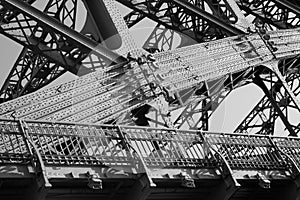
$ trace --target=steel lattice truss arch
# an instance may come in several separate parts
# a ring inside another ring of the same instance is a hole
[[[43,69],[43,68],[39,70],[39,63],[33,62],[29,59],[35,59],[41,62],[43,66],[48,66],[44,64],[50,63],[47,58],[42,59],[32,58],[33,56],[37,56],[41,57],[40,52],[37,54],[39,52],[32,53],[31,56],[25,56],[23,52],[16,64],[14,68],[18,66],[18,62],[21,62],[21,71],[19,68],[20,74],[17,73],[12,70],[11,77],[9,77],[5,85],[2,90],[7,99],[15,98],[15,97],[34,91],[54,80],[59,76],[68,70],[75,74],[78,73],[76,69],[70,68],[66,68],[64,64],[62,69],[60,66],[61,71],[57,71],[56,67],[60,67],[56,63],[52,68],[47,70]],[[49,6],[59,6],[60,3],[63,7],[63,9],[59,8],[56,13],[52,10],[49,14],[56,18],[60,16],[60,12],[65,11],[64,9],[70,10],[70,12],[67,12],[66,16],[72,19],[71,28],[74,24],[75,17],[69,16],[76,13],[75,10],[65,5],[65,1],[53,1],[49,2]],[[25,85],[21,85],[25,83],[22,79],[18,79],[19,83],[15,83],[15,80],[9,80],[10,78],[13,79],[14,76],[27,78],[25,77],[30,76],[31,79]],[[218,9],[219,14],[222,9],[220,9],[221,7],[226,8],[226,6],[221,6],[221,2],[215,2],[214,4],[210,4],[211,8]],[[237,22],[236,16],[232,15],[232,11],[224,10],[222,11],[229,13],[231,19],[228,18],[228,21],[232,20],[233,22]],[[31,63],[35,63],[33,65],[34,68],[33,73],[27,72],[28,76],[23,76]],[[202,3],[198,1],[191,1],[190,4],[194,4],[199,8],[204,8]],[[56,74],[54,76],[46,78],[44,77],[51,71],[49,70],[53,70]],[[186,22],[187,25],[192,23],[193,19],[188,19],[188,17],[182,17],[186,14],[183,12],[181,17],[185,18],[189,21]],[[225,29],[236,30],[233,26]],[[39,83],[36,77],[41,78],[38,80],[43,80],[43,82]],[[73,4],[72,6],[76,8],[76,2],[72,2]],[[169,10],[175,6],[173,5],[167,5],[171,7],[167,9]],[[195,27],[194,32],[198,29]],[[185,29],[180,31],[185,32]],[[48,7],[44,10],[47,11]],[[205,18],[201,19],[205,21]],[[221,24],[219,21],[219,27]],[[205,24],[210,25],[206,22]],[[31,50],[26,50],[29,52]],[[95,60],[92,62],[95,63]],[[2,100],[5,101],[5,98]]]
[[[174,1],[174,3],[167,3],[163,1],[140,1],[137,5],[130,1],[120,1],[120,2],[135,10],[125,17],[125,18],[129,25],[129,27],[132,26],[145,17],[147,17],[169,28],[180,32],[200,42],[205,40],[225,37],[229,35],[238,34],[243,32],[234,24],[238,21],[237,17],[224,1]],[[77,70],[71,67],[69,63],[74,61],[68,59],[58,64],[54,62],[54,66],[63,66],[58,69],[52,68],[56,74],[49,78],[45,78],[45,75],[51,74],[49,68],[48,70],[41,68],[40,71],[46,73],[38,73],[39,63],[48,63],[45,59],[45,52],[40,51],[38,55],[36,51],[30,56],[19,56],[24,59],[22,67],[26,64],[33,62],[27,58],[35,57],[33,59],[37,64],[36,73],[28,73],[36,77],[40,77],[40,80],[47,81],[44,83],[40,82],[40,87],[36,79],[31,85],[31,81],[28,81],[28,86],[23,87],[18,84],[19,88],[19,93],[10,96],[9,99],[27,93],[25,88],[29,88],[28,93],[37,89],[50,82],[67,70],[77,73]],[[227,80],[218,80],[211,83],[207,82],[200,88],[198,92],[203,91],[203,94],[208,94],[209,90],[214,90],[216,86],[220,83],[227,85],[226,90],[227,92],[236,87],[235,84],[240,85],[241,80],[248,80],[253,72],[249,71],[241,74],[232,74]],[[203,102],[202,108],[198,109],[198,113],[203,113],[203,127],[207,126],[207,111],[211,112],[214,104],[220,100],[224,99],[224,97],[214,99],[214,96],[209,96],[209,98]],[[80,52],[81,46],[79,51],[76,49],[77,62],[86,59],[90,52],[91,48],[85,52]],[[72,41],[73,45],[78,46],[82,45],[86,39],[78,35],[80,42],[70,40],[64,42],[68,42]],[[158,14],[160,13],[164,13],[164,17],[155,17],[152,12],[148,11],[152,9]],[[98,58],[101,68],[105,62],[103,57]],[[53,59],[55,55],[46,54],[47,61]],[[182,120],[178,118],[177,122],[184,120],[191,115],[181,115]],[[173,12],[176,9],[180,10],[181,14],[176,16]],[[88,40],[89,47],[96,45],[92,40]],[[59,33],[59,29],[55,27],[48,30]],[[88,62],[91,64],[96,63],[94,59],[90,58]],[[215,31],[210,30],[216,30],[216,33],[220,33],[219,36],[209,34]],[[175,22],[181,21],[185,23],[179,26]],[[214,18],[211,14],[218,15],[219,19]],[[198,17],[195,18],[191,17],[191,12]],[[16,40],[13,36],[6,33],[6,35]],[[194,127],[198,127],[199,123],[195,122]],[[192,26],[193,22],[197,22],[197,26]],[[210,13],[204,10],[208,8],[209,6]],[[72,18],[69,12],[66,17]],[[230,22],[232,25],[226,25],[226,22]],[[126,59],[120,59],[120,62],[124,62]],[[134,15],[137,19],[132,19]],[[46,21],[51,20],[46,17]],[[71,65],[76,66],[76,62]],[[72,58],[71,52],[68,53]],[[71,33],[77,35],[74,31]],[[196,109],[190,109],[194,112]],[[77,3],[73,0],[74,5]],[[287,22],[291,22],[290,18]],[[193,103],[189,106],[193,107]],[[55,42],[58,44],[59,40]],[[32,87],[36,85],[39,87]],[[26,50],[29,52],[30,55],[30,50]],[[112,55],[116,57],[118,55]],[[24,73],[24,70],[20,70]],[[203,32],[205,30],[208,32]]]

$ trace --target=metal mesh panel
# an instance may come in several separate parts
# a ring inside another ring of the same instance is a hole
[[[300,142],[299,138],[294,138],[291,137],[287,138],[273,138],[273,140],[277,147],[284,153],[292,158],[295,162],[298,168],[300,168]]]
[[[20,127],[18,123],[19,122],[11,121],[0,121],[0,162],[1,164],[5,163],[10,164],[25,164],[29,163],[32,158],[32,156],[27,146],[26,145],[24,137],[21,133]]]
[[[197,168],[210,167],[216,167],[216,162],[210,153],[208,147],[204,143],[200,136],[194,131],[182,131],[166,130],[150,128],[137,128],[121,127],[122,131],[125,135],[132,147],[137,150],[146,163],[148,167],[193,167]]]
[[[124,166],[128,166],[132,165],[133,155],[122,146],[122,141],[115,128],[109,127],[103,128],[99,126],[78,125],[66,124],[28,123],[28,134],[39,150],[46,165],[47,164],[72,165],[104,165],[115,166],[119,165]]]
[[[287,169],[286,164],[275,147],[271,144],[270,138],[262,136],[254,135],[223,134],[217,133],[208,133],[204,135],[212,146],[212,148],[222,154],[228,162],[232,169]]]
[[[82,124],[41,122],[33,121],[24,123],[23,127],[26,133],[21,130],[19,122],[7,120],[0,120],[0,163],[29,163],[33,158],[33,153],[29,150],[30,146],[25,139],[25,135],[28,135],[30,140],[34,143],[42,157],[45,165],[103,165],[111,167],[131,168],[137,170],[143,169],[143,163],[149,168],[216,168],[224,161],[218,156],[214,156],[217,152],[222,155],[226,160],[232,169],[275,170],[286,170],[289,166],[284,159],[286,154],[293,158],[298,166],[300,166],[300,157],[299,153],[300,141],[298,138],[281,138],[253,135],[229,134],[203,132],[153,128],[147,127],[134,127],[103,125],[90,125]]]

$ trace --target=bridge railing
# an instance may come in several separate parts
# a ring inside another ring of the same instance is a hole
[[[34,156],[32,149],[34,148],[29,145],[33,144],[39,152],[45,165],[64,165],[89,166],[102,165],[111,167],[138,168],[143,164],[148,168],[218,168],[225,159],[232,169],[251,170],[287,170],[290,166],[286,159],[286,155],[290,156],[298,167],[300,166],[300,139],[296,138],[273,137],[254,135],[232,134],[205,132],[186,130],[163,129],[159,128],[118,126],[106,125],[95,125],[64,123],[55,123],[35,121],[28,121],[21,123],[18,121],[4,120],[0,120],[0,163],[11,163],[28,164]]]
[[[159,167],[178,168],[182,167],[187,168],[206,168],[217,167],[217,160],[210,151],[208,146],[199,132],[193,131],[186,131],[167,129],[163,129],[144,127],[120,127],[120,131],[123,132],[126,138],[132,147],[142,158],[145,162],[148,167]]]
[[[57,123],[55,124],[47,123],[27,122],[26,130],[30,138],[35,144],[39,151],[46,165],[95,165],[118,166],[132,166],[134,161],[135,157],[127,147],[123,137],[115,127],[107,126],[97,126],[66,124]]]
[[[273,142],[272,143],[273,138],[267,136],[259,135],[232,134],[215,133],[205,133],[206,140],[211,144],[211,148],[220,153],[226,160],[232,169],[263,169],[267,170],[276,169],[286,169],[287,165],[285,159],[277,149]]]
[[[1,119],[0,124],[0,164],[26,164],[30,163],[33,157],[33,156],[29,147],[21,130],[20,125],[17,121],[9,121],[11,120],[3,121]]]
[[[167,130],[137,127],[109,126],[73,124],[29,122],[26,122],[26,131],[30,139],[37,146],[45,164],[52,165],[97,165],[133,167],[140,164],[142,158],[147,167],[157,167],[162,168],[166,167],[173,168],[183,167],[202,168],[216,167],[216,161],[210,152],[208,147],[198,133],[194,131],[181,131]]]
[[[300,169],[300,138],[290,137],[286,138],[280,137],[274,137],[272,139],[274,143],[283,154],[289,156],[295,162],[296,166]]]

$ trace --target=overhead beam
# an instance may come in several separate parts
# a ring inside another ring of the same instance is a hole
[[[235,35],[244,33],[244,32],[228,24],[209,13],[202,10],[200,8],[185,0],[183,1],[162,1],[146,0],[135,3],[131,1],[125,0],[119,0],[117,1],[137,12],[139,12],[156,22],[163,25],[167,28],[183,33],[199,42],[209,40],[213,38],[222,38],[226,36]],[[157,3],[161,5],[158,6],[153,6],[153,3]]]

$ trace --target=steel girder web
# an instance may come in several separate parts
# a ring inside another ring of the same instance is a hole
[[[48,84],[66,72],[66,69],[52,62],[45,57],[41,55],[36,54],[28,48],[23,48],[23,49],[19,56],[6,80],[3,85],[0,91],[1,102],[3,102],[37,90]],[[77,0],[73,0],[69,1],[65,0],[52,0],[47,3],[44,13],[58,20],[62,23],[73,29],[75,28],[75,24],[77,9]]]
[[[128,27],[129,28],[133,27],[136,24],[145,18],[145,15],[139,12],[135,11],[131,11],[130,13],[125,16],[124,15],[124,19]]]
[[[62,67],[67,70],[77,74],[79,73],[83,74],[88,73],[104,66],[116,63],[122,63],[127,61],[125,58],[109,50],[95,41],[88,38],[67,27],[51,17],[23,2],[15,0],[3,1],[0,2],[0,6],[3,8],[0,17],[1,25],[0,29],[1,33],[19,43],[25,47],[30,49],[35,54],[41,55],[45,57],[50,61]],[[18,13],[11,19],[7,20],[8,16],[12,16],[11,13]]]
[[[164,25],[165,27],[183,33],[199,42],[208,41],[215,39],[221,38],[232,35],[242,34],[244,32],[236,28],[229,24],[228,24],[197,6],[191,1],[183,0],[185,1],[160,1],[148,0],[135,2],[126,0],[119,0],[117,1],[137,12],[141,13],[160,24]]]
[[[271,76],[263,78],[257,77],[255,82],[268,94],[262,98],[254,108],[240,124],[234,132],[249,133],[255,131],[255,133],[268,135],[274,133],[275,121],[280,117],[290,134],[290,135],[295,136],[299,133],[300,129],[298,124],[294,125],[290,122],[288,114],[291,109],[295,109],[295,106],[291,100],[291,98],[288,93],[284,90],[283,86],[280,80],[273,80],[275,75],[271,72],[269,72]],[[286,76],[286,81],[297,97],[300,92],[300,80],[299,67],[300,62],[298,58],[291,59],[285,60],[281,62],[281,67],[283,71]],[[271,84],[271,88],[267,92],[264,82]]]

